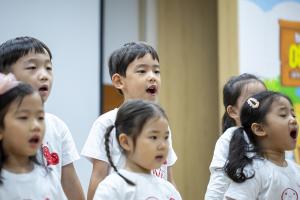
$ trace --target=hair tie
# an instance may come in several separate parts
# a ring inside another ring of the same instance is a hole
[[[5,93],[11,89],[15,87],[19,84],[19,80],[18,82],[15,77],[12,73],[7,74],[7,75],[0,73],[0,95],[4,94]]]
[[[248,99],[247,102],[250,107],[254,109],[258,108],[259,107],[259,103],[258,100],[252,97]]]

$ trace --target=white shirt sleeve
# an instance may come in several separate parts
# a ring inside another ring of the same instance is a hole
[[[93,199],[96,200],[107,200],[111,199],[122,200],[133,200],[135,195],[135,186],[130,186],[118,175],[114,173],[108,176],[102,181],[99,184],[97,188]]]
[[[62,166],[64,166],[74,162],[74,161],[79,159],[80,157],[77,150],[76,146],[70,131],[69,129],[64,122],[62,122],[63,124],[62,128],[63,126],[62,132],[64,132],[63,136],[62,151]]]
[[[211,173],[210,178],[205,196],[205,200],[216,199],[222,199],[227,189],[229,184],[232,182],[230,178],[226,176],[225,171],[224,173],[223,168],[226,162],[228,156],[229,148],[230,141],[233,133],[236,128],[237,127],[233,127],[228,129],[219,137],[219,138],[216,143],[212,161],[209,168]]]
[[[92,159],[95,159],[104,161],[108,163],[108,159],[107,158],[105,149],[104,140],[105,133],[108,127],[112,125],[113,125],[115,119],[110,115],[114,114],[110,110],[109,112],[102,115],[94,122],[86,141],[81,152],[81,154],[89,160],[92,161]],[[114,137],[113,130],[111,133],[110,137],[112,141],[114,141],[112,137]],[[114,148],[117,144],[114,144],[113,147]],[[115,115],[116,113],[118,111],[115,111]]]
[[[169,152],[167,158],[168,164],[167,162],[168,167],[174,165],[177,160],[177,156],[173,148],[172,143],[172,134],[170,128],[169,129]]]
[[[232,182],[230,178],[225,174],[223,170],[219,169],[220,170],[216,169],[216,171],[212,173],[211,173],[209,182],[205,196],[205,200],[212,200],[219,199],[223,199],[225,193],[228,188],[229,184]]]
[[[229,187],[224,196],[224,198],[225,200],[227,196],[228,197],[232,199],[241,200],[256,200],[258,196],[259,192],[259,188],[261,187],[260,181],[258,180],[259,176],[255,176],[255,177],[246,180],[245,182],[241,183],[232,182]]]
[[[50,134],[55,135],[58,137],[60,137],[60,141],[54,141],[52,140],[56,137],[48,137],[53,139],[48,141],[46,141],[52,143],[54,147],[56,146],[61,148],[62,161],[62,166],[64,166],[71,163],[80,158],[74,141],[71,133],[69,129],[65,123],[61,119],[54,115],[49,113],[48,112],[46,116],[47,118],[48,127],[46,127],[47,134]],[[59,152],[59,148],[57,149],[53,149]]]

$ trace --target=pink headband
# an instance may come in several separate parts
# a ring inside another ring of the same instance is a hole
[[[0,95],[4,94],[5,93],[11,89],[15,87],[19,84],[19,80],[18,82],[15,77],[12,73],[7,74],[7,75],[0,73]]]

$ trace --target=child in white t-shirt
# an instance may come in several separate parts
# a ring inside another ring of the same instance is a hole
[[[251,74],[244,73],[238,76],[234,76],[229,79],[223,88],[223,102],[225,110],[222,121],[222,130],[223,134],[219,138],[216,143],[214,152],[212,160],[209,168],[211,173],[209,182],[205,196],[205,200],[223,199],[224,194],[228,186],[231,181],[224,173],[223,168],[227,159],[229,148],[229,143],[231,139],[233,131],[240,126],[240,121],[239,116],[241,107],[245,100],[252,95],[259,92],[267,90],[264,84],[258,77]]]
[[[18,82],[12,74],[5,75],[0,73],[0,199],[59,199],[61,200],[66,199],[59,180],[55,172],[50,170],[37,162],[36,154],[41,145],[44,136],[45,128],[43,102],[41,97],[38,92],[33,89],[30,85]]]
[[[108,160],[111,166],[115,171],[106,177],[98,186],[94,196],[94,200],[105,200],[109,199],[128,200],[152,199],[169,200],[181,200],[181,196],[172,184],[166,180],[158,177],[152,173],[152,169],[158,169],[166,161],[169,149],[169,131],[167,117],[165,113],[161,107],[154,103],[141,100],[128,100],[119,108],[114,125],[107,128],[104,137],[105,148]],[[117,145],[121,146],[121,151],[125,158],[125,167],[122,169],[118,169],[115,164],[111,155],[113,152],[112,146],[114,141],[112,138],[117,138]],[[114,128],[115,132],[111,133]]]
[[[131,99],[141,99],[156,102],[158,101],[158,96],[161,84],[160,73],[159,58],[155,49],[149,45],[143,42],[132,42],[125,45],[119,49],[115,50],[111,55],[109,59],[109,70],[113,85],[124,97],[124,102]],[[97,186],[111,171],[104,147],[104,135],[107,128],[114,124],[118,109],[116,108],[100,116],[94,123],[83,148],[81,154],[93,162],[93,170],[91,176],[88,192],[88,200],[92,199]],[[169,144],[169,153],[165,163],[158,169],[154,169],[153,172],[156,176],[163,178],[167,180],[175,185],[172,173],[172,166],[176,162],[177,157],[172,147],[171,133],[170,131]],[[125,158],[122,154],[115,137],[113,137],[111,152],[112,159],[117,167],[122,168],[125,164]]]
[[[285,159],[285,151],[295,150],[299,126],[298,126],[291,100],[286,96],[280,93],[269,91],[265,91],[252,96],[243,104],[240,115],[241,127],[235,130],[230,142],[228,158],[224,168],[226,175],[233,181],[229,186],[224,196],[224,199],[249,200],[298,199],[300,192],[300,167],[294,162]]]
[[[13,73],[17,79],[31,85],[34,89],[38,91],[41,96],[44,103],[45,103],[49,96],[52,88],[53,79],[52,66],[52,55],[49,48],[42,42],[35,38],[29,37],[18,37],[7,41],[0,45],[0,73]],[[42,145],[41,151],[37,152],[40,160],[43,154],[45,165],[55,171],[61,182],[65,193],[68,199],[77,200],[81,200],[85,199],[83,191],[75,170],[73,163],[75,160],[79,159],[79,155],[76,149],[75,143],[69,130],[65,123],[53,114],[47,113],[46,112],[45,117],[46,130],[44,139]]]

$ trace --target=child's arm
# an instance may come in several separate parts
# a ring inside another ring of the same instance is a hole
[[[205,200],[222,199],[228,187],[228,185],[231,181],[224,172],[222,168],[219,169],[211,169],[211,173],[210,178],[205,195]],[[214,172],[212,171],[214,170]]]
[[[87,197],[87,200],[92,200],[94,196],[96,189],[99,184],[108,174],[109,167],[108,163],[103,161],[94,159],[93,162],[93,167],[90,180]]]
[[[63,189],[68,199],[75,200],[84,200],[85,198],[84,193],[74,167],[73,162],[62,167],[62,174],[61,181]]]
[[[227,129],[218,139],[216,143],[212,160],[209,168],[210,172],[210,179],[207,188],[205,196],[205,200],[216,199],[223,199],[225,193],[231,181],[227,176],[224,171],[223,168],[226,162],[228,156],[229,146],[230,141],[234,130],[236,130],[236,126],[231,128]]]

